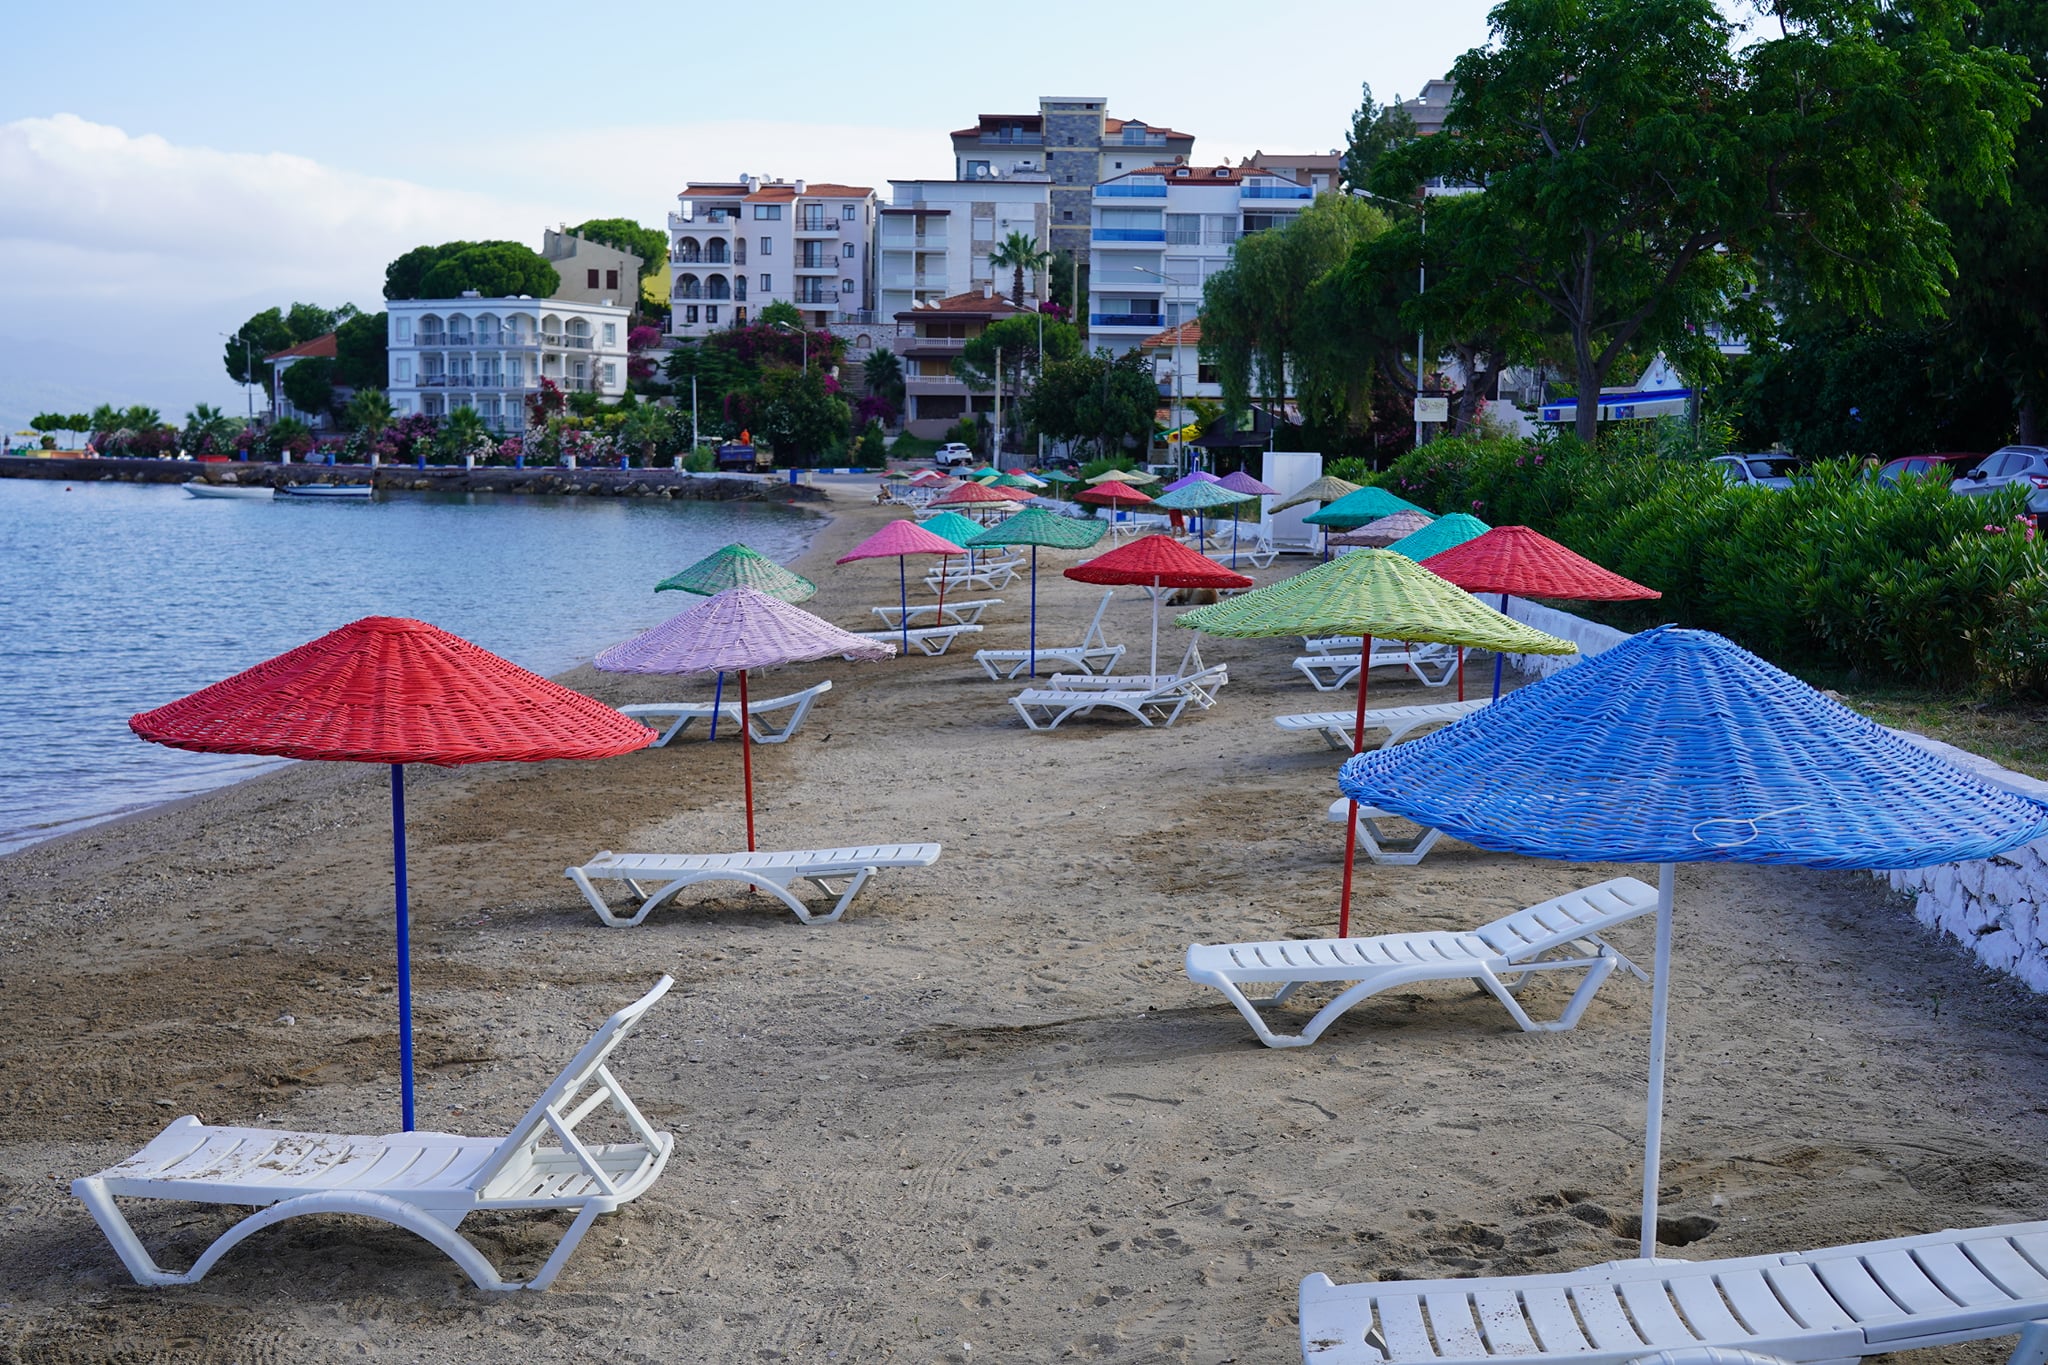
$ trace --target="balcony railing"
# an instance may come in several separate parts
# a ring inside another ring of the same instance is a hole
[[[985,132],[980,134],[976,140],[977,145],[988,146],[1044,146],[1043,133],[1031,132],[1005,132],[991,133]]]
[[[427,388],[462,389],[466,390],[523,389],[533,386],[529,381],[497,375],[447,374],[421,375],[416,381],[416,387]]]
[[[1092,237],[1095,242],[1119,243],[1124,242],[1164,243],[1166,239],[1165,229],[1115,228],[1097,228],[1093,229]]]
[[[1164,134],[1148,132],[1141,134],[1125,131],[1114,138],[1106,139],[1103,145],[1107,147],[1129,146],[1164,147],[1168,140]]]
[[[1099,198],[1165,198],[1167,193],[1166,184],[1162,181],[1123,184],[1115,183],[1097,185],[1094,195]]]
[[[799,294],[792,300],[798,307],[813,307],[836,306],[840,295],[839,290],[825,290]]]
[[[796,235],[838,235],[842,221],[832,218],[806,218],[799,220],[795,228]]]
[[[1107,327],[1144,327],[1155,331],[1164,328],[1165,319],[1161,314],[1110,313],[1090,313],[1090,326]]]
[[[1243,235],[1236,230],[1226,229],[1168,227],[1166,231],[1166,244],[1171,245],[1227,245],[1236,242]]]
[[[543,346],[559,348],[588,350],[593,348],[593,338],[560,334],[542,334],[541,341]]]
[[[1266,186],[1250,185],[1241,187],[1241,194],[1243,198],[1268,199],[1313,200],[1314,192],[1310,187],[1287,185]]]
[[[672,266],[728,268],[734,263],[727,257],[713,257],[700,255],[695,257],[672,254],[669,259]]]

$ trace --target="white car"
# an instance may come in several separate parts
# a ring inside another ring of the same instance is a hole
[[[1746,454],[1715,457],[1708,464],[1720,470],[1730,487],[1763,488],[1782,491],[1792,486],[1791,472],[1796,463],[1795,457],[1780,455]]]
[[[2026,490],[2028,511],[2036,514],[2048,512],[2048,448],[2024,445],[2008,445],[1985,457],[1978,465],[1951,481],[1950,492],[1964,496],[1981,496],[2015,486]]]
[[[970,447],[960,442],[949,442],[942,446],[934,455],[935,466],[942,469],[972,464],[976,458]]]

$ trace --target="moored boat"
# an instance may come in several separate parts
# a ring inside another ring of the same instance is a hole
[[[276,496],[313,499],[342,500],[369,500],[373,495],[373,489],[370,485],[309,483],[280,485],[276,490]]]
[[[216,484],[200,480],[191,480],[182,485],[190,496],[201,498],[270,499],[274,492],[268,485]]]

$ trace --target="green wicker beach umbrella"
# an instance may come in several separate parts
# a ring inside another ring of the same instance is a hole
[[[1358,490],[1359,485],[1331,475],[1324,475],[1271,506],[1271,511],[1277,512],[1296,505],[1310,502],[1329,503]]]
[[[1080,481],[1078,476],[1061,470],[1049,470],[1043,472],[1039,477],[1048,482],[1061,485],[1075,483]]]
[[[967,541],[970,548],[997,547],[1023,544],[1031,546],[1031,590],[1028,664],[1030,675],[1035,677],[1035,647],[1037,551],[1040,546],[1069,549],[1092,548],[1108,530],[1108,524],[1092,518],[1064,517],[1040,508],[1030,508],[1010,517]]]
[[[1492,528],[1478,517],[1463,513],[1452,513],[1438,519],[1389,545],[1387,549],[1419,563],[1432,556],[1484,535]]]
[[[1576,645],[1510,619],[1401,554],[1369,548],[1358,550],[1274,584],[1179,616],[1178,625],[1236,639],[1282,636],[1357,635],[1361,638],[1354,754],[1362,750],[1373,636],[1518,653],[1575,654]],[[1350,808],[1340,908],[1339,936],[1348,936],[1357,811],[1355,801]]]
[[[1304,518],[1308,523],[1348,530],[1400,511],[1416,511],[1431,516],[1436,515],[1378,486],[1366,486],[1347,494]]]
[[[1216,507],[1233,506],[1257,500],[1257,495],[1232,490],[1222,485],[1221,481],[1202,481],[1182,482],[1182,484],[1158,495],[1154,500],[1155,506],[1172,510],[1203,512]]]
[[[1006,472],[989,481],[991,486],[998,487],[1035,489],[1044,486],[1041,481],[1024,476]]]
[[[957,512],[945,511],[918,523],[922,528],[963,547],[967,546],[969,541],[983,532],[984,526]]]
[[[716,551],[656,585],[656,591],[677,590],[709,597],[735,586],[746,586],[793,604],[801,603],[816,595],[818,589],[814,583],[742,544],[730,544]]]

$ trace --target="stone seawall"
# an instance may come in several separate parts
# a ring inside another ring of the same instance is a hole
[[[275,486],[285,483],[369,484],[377,489],[453,493],[489,492],[559,495],[663,497],[702,500],[823,501],[823,491],[789,483],[786,476],[693,473],[664,469],[574,469],[552,466],[531,468],[388,465],[377,466],[255,462],[206,462],[152,459],[0,457],[0,478],[25,478],[79,482],[110,481],[184,484],[196,480],[210,483]]]

